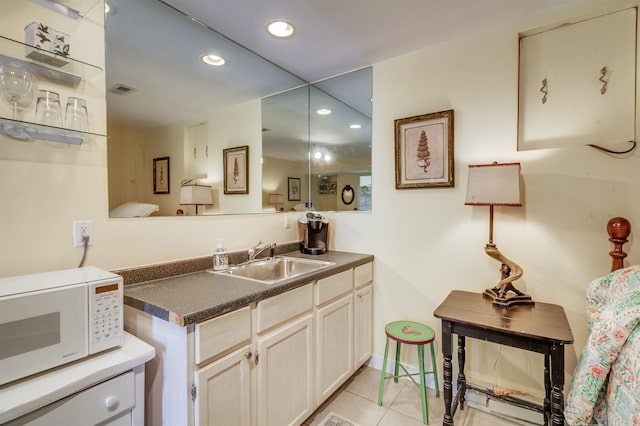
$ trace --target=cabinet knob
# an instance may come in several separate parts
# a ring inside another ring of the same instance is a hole
[[[119,406],[119,401],[117,397],[115,396],[110,396],[105,399],[105,406],[108,410],[112,412],[116,410]]]
[[[244,353],[244,357],[248,360],[250,360],[251,359],[253,355],[251,351]]]

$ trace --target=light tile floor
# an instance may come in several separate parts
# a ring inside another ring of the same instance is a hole
[[[306,426],[318,426],[319,422],[325,418],[329,412],[333,412],[362,426],[418,426],[423,425],[419,390],[410,380],[400,380],[397,384],[390,380],[386,380],[383,398],[383,405],[379,406],[377,402],[380,379],[380,371],[366,366],[361,369],[337,391],[302,424]],[[455,425],[472,426],[509,426],[518,424],[470,407],[465,407],[464,411],[458,410],[453,417]],[[436,398],[434,389],[428,389],[429,425],[442,425],[444,412],[443,394]]]

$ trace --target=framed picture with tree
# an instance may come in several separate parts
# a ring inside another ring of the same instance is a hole
[[[396,189],[428,188],[433,187],[454,187],[454,110],[437,112],[394,120],[395,136],[395,167]]]
[[[248,156],[249,146],[242,146],[233,148],[223,149],[224,190],[224,194],[249,194],[249,173]]]

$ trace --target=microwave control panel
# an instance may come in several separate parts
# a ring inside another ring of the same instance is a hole
[[[123,330],[123,283],[121,278],[113,280],[107,280],[91,283],[89,290],[89,321],[90,327],[89,332],[90,336],[89,341],[89,353],[92,354],[112,347],[121,345],[124,337]]]

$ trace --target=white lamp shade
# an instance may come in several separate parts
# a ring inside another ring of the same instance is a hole
[[[283,194],[268,194],[268,203],[271,204],[283,204],[284,202],[284,198]]]
[[[467,192],[465,205],[492,205],[521,206],[520,181],[520,163],[492,163],[494,164],[473,165],[469,165],[469,170]]]
[[[213,205],[212,199],[211,186],[195,185],[189,185],[187,186],[182,186],[180,194],[180,205]]]

